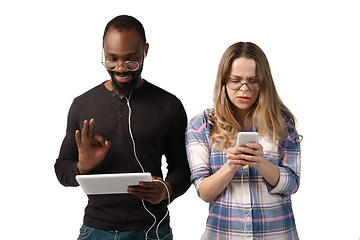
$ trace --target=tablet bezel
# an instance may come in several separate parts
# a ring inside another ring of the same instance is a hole
[[[114,174],[100,174],[78,175],[75,177],[77,181],[87,196],[88,195],[109,194],[122,194],[127,193],[128,186],[139,185],[139,182],[151,182],[152,180],[151,173],[118,173]]]

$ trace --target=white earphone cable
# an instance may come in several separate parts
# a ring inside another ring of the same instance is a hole
[[[250,168],[250,165],[248,165],[247,169],[248,175],[248,179],[250,195],[251,197],[250,201],[250,206],[251,206],[247,214],[245,216],[244,207],[245,206],[242,206],[242,210],[244,218],[244,230],[243,235],[244,233],[244,238],[247,238],[245,237],[247,229],[246,223],[247,225],[247,219],[252,212],[253,208],[253,204],[254,200],[253,195],[251,188]],[[241,181],[241,188],[242,190],[241,195],[241,199],[243,205],[244,203],[243,199],[244,195],[244,167],[242,168]],[[256,105],[246,116],[245,118],[243,130],[245,131],[246,125],[246,121],[248,116],[256,107]],[[256,237],[252,236],[253,239],[257,239]]]
[[[129,129],[130,136],[133,144],[133,149],[134,155],[138,163],[141,168],[142,172],[146,173],[145,172],[144,169],[137,156],[136,152],[136,148],[134,138],[132,133],[131,124],[131,118],[132,110],[130,106],[130,100],[132,93],[132,91],[131,90],[129,97],[130,98],[127,98],[125,97],[127,101],[127,105],[129,110],[129,115],[128,119]],[[151,226],[146,232],[145,236],[145,240],[149,238],[147,237],[149,232],[155,225],[157,220],[154,214],[149,211],[145,205],[145,203],[143,199],[142,200],[142,204],[145,210],[154,218],[154,222]],[[156,235],[158,240],[160,240],[160,238],[158,234],[158,230],[160,225],[165,219],[169,213],[169,212],[168,208],[167,211],[165,215],[158,224],[156,230]],[[159,182],[163,184],[164,185],[167,192],[168,200],[168,206],[171,202],[170,195],[168,188],[164,182],[159,180],[155,180],[155,179],[151,181],[154,181]]]
[[[134,155],[138,163],[141,168],[143,173],[145,173],[145,172],[142,165],[141,164],[137,156],[136,151],[135,143],[131,128],[131,120],[132,110],[130,106],[130,100],[132,93],[132,92],[131,90],[129,97],[130,98],[127,98],[125,97],[127,101],[127,105],[129,110],[128,125],[129,123],[129,131],[133,145],[133,149]]]

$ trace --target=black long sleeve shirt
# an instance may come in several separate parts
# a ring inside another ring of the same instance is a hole
[[[190,187],[190,174],[185,147],[185,131],[187,124],[186,113],[180,100],[173,95],[144,80],[143,85],[133,91],[130,101],[130,106],[132,111],[130,123],[135,143],[137,156],[146,172],[150,172],[153,176],[162,177],[161,164],[161,157],[165,154],[168,172],[165,180],[171,184],[173,194],[171,200],[183,194]],[[84,120],[95,119],[93,134],[98,133],[107,140],[111,141],[112,145],[103,161],[87,174],[129,173],[142,171],[134,155],[132,141],[130,136],[128,119],[129,111],[125,98],[121,99],[113,92],[108,90],[103,83],[74,99],[69,111],[66,134],[61,147],[58,159],[55,164],[55,170],[58,180],[65,186],[78,186],[75,176],[79,174],[77,169],[78,157],[78,151],[75,139],[75,131],[82,129]],[[153,217],[145,211],[140,199],[132,194],[110,194],[106,195],[89,195],[83,224],[92,227],[111,230],[133,230],[148,229],[153,223]],[[158,222],[165,216],[167,209],[167,200],[155,205],[145,202],[146,206],[156,217]],[[170,221],[169,216],[161,224],[165,224]]]

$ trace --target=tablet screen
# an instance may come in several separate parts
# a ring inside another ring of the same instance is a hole
[[[114,194],[127,193],[128,186],[140,185],[139,184],[140,181],[146,182],[152,182],[151,173],[120,173],[118,174],[101,174],[81,175],[77,175],[76,179],[85,193],[88,195],[103,194]]]

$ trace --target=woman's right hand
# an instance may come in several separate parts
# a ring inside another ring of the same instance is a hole
[[[233,177],[236,171],[245,166],[246,165],[240,164],[240,157],[238,156],[240,153],[236,147],[232,147],[227,149],[226,153],[226,157],[227,161],[220,169],[208,177],[202,180],[199,186],[199,195],[204,201],[209,202],[214,201],[224,190],[226,188]]]
[[[235,147],[231,147],[226,150],[226,155],[227,163],[226,163],[231,170],[235,172],[234,173],[238,170],[242,168],[247,165],[245,165],[240,163],[241,161],[240,154],[242,153],[240,152],[238,147],[234,146]]]

